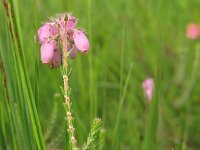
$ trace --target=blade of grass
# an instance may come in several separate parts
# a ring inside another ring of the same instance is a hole
[[[23,139],[23,134],[21,131],[24,129],[24,136],[25,142],[20,142],[23,146],[24,148],[26,144],[26,147],[31,149],[32,148],[32,144],[31,144],[34,139],[32,137],[32,132],[29,127],[29,120],[28,111],[26,105],[25,99],[23,91],[23,88],[21,84],[20,75],[18,67],[19,65],[15,55],[13,52],[15,51],[16,47],[17,47],[15,42],[14,47],[15,45],[15,50],[13,46],[12,44],[11,47],[11,52],[13,59],[14,67],[15,77],[12,76],[12,78],[16,81],[17,81],[15,88],[16,89],[15,96],[13,96],[13,99],[16,99],[17,97],[17,106],[15,103],[11,103],[11,108],[12,114],[15,114],[13,118],[14,118],[14,122],[16,125],[17,132],[22,138],[20,138],[20,140]],[[17,107],[21,110],[16,109],[16,111],[14,111],[16,106]],[[21,116],[21,121],[19,117],[19,116]],[[23,125],[23,127],[21,127],[19,126]],[[10,39],[9,41],[11,41]],[[24,126],[23,124],[24,122]],[[22,128],[22,130],[20,129]],[[22,144],[23,143],[25,144]]]
[[[126,94],[127,90],[131,75],[132,69],[132,64],[130,64],[129,70],[127,75],[125,84],[123,88],[122,94],[119,104],[119,109],[118,107],[116,122],[113,134],[113,136],[112,149],[114,148],[116,141],[115,142],[116,138],[116,134],[119,126],[121,114],[122,109]]]
[[[97,110],[96,106],[97,104],[96,99],[94,95],[95,91],[94,80],[94,73],[93,62],[94,64],[93,58],[92,45],[93,47],[92,40],[92,13],[91,15],[92,11],[91,10],[92,4],[91,0],[87,0],[88,14],[88,31],[90,42],[90,48],[91,50],[89,56],[89,73],[90,87],[89,85],[90,89],[89,91],[90,95],[90,121],[92,124],[93,119],[96,114]]]
[[[181,146],[181,150],[187,150],[187,144],[189,129],[189,122],[188,124],[189,116],[189,108],[187,105],[186,108],[187,106],[186,110],[187,108],[186,112],[187,110],[186,115],[186,119],[184,124],[183,139]]]
[[[156,149],[156,142],[155,144],[156,138],[157,125],[158,121],[158,99],[156,98],[152,100],[152,104],[150,112],[150,118],[149,123],[146,130],[145,137],[143,145],[142,150],[148,150],[152,149],[152,150]]]
[[[150,106],[150,111],[148,125],[145,132],[145,136],[144,141],[142,146],[142,150],[148,150],[152,149],[152,150],[156,149],[156,137],[158,122],[158,116],[159,112],[158,105],[159,107],[160,90],[161,72],[161,56],[160,58],[161,52],[159,51],[156,57],[157,58],[156,60],[157,64],[155,70],[156,79],[155,94],[155,98],[151,101]]]
[[[31,88],[30,82],[24,57],[23,50],[21,51],[19,50],[19,46],[17,45],[16,36],[14,39],[14,44],[16,51],[14,51],[17,59],[18,67],[21,80],[22,88],[24,92],[24,94],[27,99],[28,109],[30,114],[30,118],[31,120],[34,133],[38,147],[38,149],[45,149],[44,139],[42,133],[40,124],[37,112],[33,95]],[[14,14],[16,22],[17,33],[18,33],[19,37],[20,43],[22,42],[21,37],[19,26],[19,21],[18,16],[16,12],[17,8],[14,3]],[[11,22],[11,28],[13,33],[15,33],[16,32],[14,29],[14,22],[12,22],[12,18],[10,18]],[[20,46],[21,48],[23,47],[21,46]]]
[[[22,136],[18,136],[18,138],[14,138],[19,142],[22,144],[18,145],[24,148],[29,148],[33,147],[30,144],[30,137],[28,133],[29,132],[28,122],[29,122],[26,116],[27,116],[25,103],[23,103],[22,98],[23,92],[19,86],[15,83],[18,82],[18,85],[19,85],[19,78],[15,79],[17,76],[15,72],[15,65],[13,64],[15,59],[13,57],[12,59],[13,53],[12,49],[9,45],[9,41],[10,43],[11,39],[9,39],[9,32],[7,28],[6,21],[4,21],[5,23],[5,30],[7,34],[6,35],[7,42],[7,47],[4,46],[0,51],[1,54],[3,59],[5,71],[5,77],[8,79],[5,79],[7,88],[8,88],[6,92],[7,94],[7,98],[8,96],[10,97],[6,99],[9,99],[8,110],[10,109],[9,113],[11,113],[11,117],[14,118],[14,121],[13,121],[16,131],[17,134]],[[16,114],[17,111],[16,106],[19,106],[19,112],[21,117],[17,119]],[[16,123],[18,122],[20,122],[20,125]],[[5,20],[4,18],[3,16],[3,20]],[[20,121],[18,121],[18,119],[20,119]],[[19,92],[16,91],[20,90],[19,91]],[[20,130],[20,132],[17,131]]]
[[[30,114],[32,110],[33,112],[33,114],[32,114],[35,120],[33,126],[34,127],[36,125],[39,138],[40,139],[41,149],[45,149],[44,137],[43,136],[40,124],[39,119],[37,112],[37,111],[33,94],[31,87],[30,80],[29,78],[27,69],[25,61],[25,57],[23,51],[23,46],[22,41],[21,30],[20,26],[18,6],[17,7],[18,2],[16,1],[15,0],[13,4],[14,8],[14,12],[16,23],[16,25],[19,37],[20,44],[22,48],[22,59],[21,72],[24,73],[24,78],[21,79],[25,79],[24,81],[24,85],[26,88],[24,89],[29,89],[25,92],[28,94],[26,95],[30,97]],[[18,58],[20,59],[19,52],[18,54]],[[29,102],[28,100],[28,104],[29,106]],[[37,95],[37,92],[36,93]]]
[[[3,92],[1,91],[3,91],[1,87],[0,88],[1,92],[0,95],[1,99],[0,97],[0,149],[2,149],[7,150],[6,141],[6,129],[5,124],[6,120],[4,116],[5,115],[4,110],[5,112],[3,105],[4,107],[2,100],[4,96],[3,97]],[[1,81],[3,80],[0,78],[0,83],[3,84]]]
[[[16,147],[16,141],[14,137],[14,130],[12,121],[11,116],[9,109],[8,103],[9,99],[7,98],[9,98],[7,94],[8,94],[7,91],[7,82],[5,76],[3,65],[3,61],[2,63],[1,61],[0,72],[3,82],[3,86],[4,86],[0,94],[1,98],[0,100],[0,104],[1,122],[0,126],[1,128],[1,132],[0,134],[2,134],[0,141],[2,141],[1,144],[3,141],[3,146],[4,148],[2,149],[7,149],[6,146],[7,148],[6,139],[6,127],[8,132],[9,131],[10,131],[10,135],[11,145],[12,149],[14,150],[18,149]],[[0,51],[1,53],[2,49],[0,46]],[[6,126],[7,123],[10,126]],[[8,119],[8,120],[6,119],[7,117]]]
[[[38,58],[39,54],[39,47],[38,43],[39,42],[35,42],[35,54],[34,52],[35,58],[35,76],[34,80],[35,78],[34,84],[35,82],[34,89],[34,94],[36,106],[38,109],[39,103],[39,56]],[[37,9],[36,0],[33,0],[34,4],[34,9],[33,7],[34,11],[33,9],[34,14],[35,24],[35,33],[37,34],[38,25],[37,18]],[[37,41],[38,41],[37,38],[38,39],[36,35],[36,40]]]
[[[192,93],[192,92],[196,85],[196,82],[198,78],[199,72],[200,56],[200,44],[197,44],[195,48],[195,56],[193,64],[193,68],[192,71],[191,76],[187,85],[185,88],[183,93],[180,98],[176,100],[175,105],[178,108],[182,107],[189,99]]]

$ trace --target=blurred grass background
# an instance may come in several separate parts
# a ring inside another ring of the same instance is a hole
[[[38,27],[43,22],[48,21],[49,17],[59,13],[70,12],[79,19],[78,26],[86,29],[91,43],[91,48],[88,54],[84,55],[80,54],[74,59],[69,61],[72,68],[72,73],[70,77],[71,97],[73,104],[73,110],[75,117],[76,135],[80,145],[84,142],[87,136],[92,119],[97,116],[102,118],[103,124],[105,131],[105,143],[103,149],[141,149],[145,134],[145,130],[149,124],[149,118],[150,106],[147,102],[144,95],[141,83],[146,77],[154,77],[158,90],[156,98],[159,98],[159,119],[156,144],[157,149],[185,149],[198,150],[200,146],[200,119],[199,72],[195,71],[195,76],[192,76],[193,66],[195,58],[195,45],[199,42],[186,39],[185,30],[188,23],[193,22],[200,23],[199,16],[200,1],[196,0],[147,0],[149,1],[141,0],[98,0],[94,1],[90,0],[36,0],[36,8]],[[64,117],[63,99],[60,88],[62,84],[61,74],[59,69],[51,69],[40,62],[39,69],[39,101],[38,110],[43,132],[46,138],[47,145],[53,149],[63,149],[65,140]],[[33,86],[34,84],[35,72],[34,68],[35,62],[34,51],[35,47],[34,38],[35,32],[34,7],[34,1],[28,0],[18,0],[19,12],[21,28],[26,60],[29,73]],[[0,41],[1,47],[4,51],[6,40],[4,26],[6,24],[1,21],[4,16],[1,13],[0,22]],[[115,129],[121,100],[123,101],[119,121],[116,134]],[[176,102],[182,99],[187,99],[180,108],[175,107]],[[132,63],[132,69],[126,90],[125,85],[129,70]],[[195,82],[192,86],[192,90],[188,90],[188,87],[191,83],[191,76]],[[4,11],[1,1],[0,12]],[[125,88],[125,98],[121,99]],[[187,92],[188,96],[183,95]]]

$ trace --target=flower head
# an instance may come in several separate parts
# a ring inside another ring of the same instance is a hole
[[[148,78],[146,79],[142,82],[142,86],[146,97],[147,97],[148,102],[150,102],[153,96],[154,84],[154,80],[152,78]]]
[[[77,23],[77,19],[69,13],[64,13],[66,14],[61,14],[55,17],[50,18],[50,21],[43,24],[43,26],[38,29],[38,40],[41,45],[41,57],[42,63],[51,65],[53,67],[57,67],[61,65],[62,58],[61,60],[61,58],[63,51],[67,51],[69,53],[69,57],[73,58],[76,57],[78,50],[83,53],[87,52],[89,49],[89,42],[84,31],[84,30],[76,28]],[[60,52],[60,48],[62,44],[66,44],[67,45],[67,49],[63,49]]]
[[[196,39],[200,37],[200,28],[197,24],[193,23],[192,23],[188,25],[186,30],[186,34],[187,38],[192,39],[192,40]]]

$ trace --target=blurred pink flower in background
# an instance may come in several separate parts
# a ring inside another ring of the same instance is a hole
[[[38,29],[38,40],[41,45],[41,57],[42,63],[51,65],[52,67],[56,67],[60,66],[62,60],[61,57],[59,41],[62,45],[62,42],[67,41],[67,51],[70,51],[69,56],[69,57],[73,58],[76,57],[78,50],[83,53],[86,53],[89,49],[89,42],[83,29],[78,29],[76,28],[77,20],[75,17],[68,13],[64,13],[66,14],[61,14],[54,18],[51,18],[49,22],[44,23],[43,26]]]
[[[188,38],[193,40],[196,39],[200,37],[200,26],[198,26],[198,25],[194,23],[190,23],[187,27],[186,32],[187,39]]]
[[[154,86],[154,80],[152,78],[148,78],[146,79],[142,82],[142,86],[146,97],[147,97],[148,102],[150,102],[153,96]]]

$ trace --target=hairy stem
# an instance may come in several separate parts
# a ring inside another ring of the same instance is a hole
[[[64,96],[66,112],[66,117],[68,125],[68,130],[70,141],[69,140],[70,144],[71,142],[72,150],[76,150],[78,149],[77,146],[77,141],[75,137],[75,132],[74,134],[75,129],[73,123],[73,117],[71,111],[71,106],[72,104],[70,100],[69,91],[68,76],[67,74],[68,70],[68,66],[67,59],[69,55],[69,51],[67,49],[67,40],[64,40],[68,38],[64,38],[63,45],[62,44],[63,52],[62,50],[63,54],[63,76],[64,92]]]

